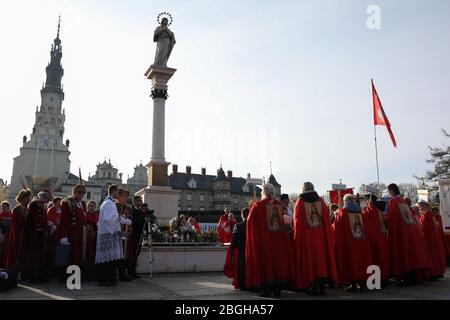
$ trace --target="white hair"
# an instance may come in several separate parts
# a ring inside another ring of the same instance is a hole
[[[275,196],[275,188],[272,184],[268,183],[267,183],[262,186],[262,190],[263,198],[274,198]]]
[[[352,194],[345,194],[343,198],[344,203],[346,203],[351,202],[354,198]]]

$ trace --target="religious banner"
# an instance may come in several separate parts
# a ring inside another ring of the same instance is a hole
[[[353,194],[353,188],[346,188],[348,189],[340,190],[333,190],[329,191],[330,199],[330,203],[339,204],[338,191],[340,191],[340,194],[341,202],[345,194]]]

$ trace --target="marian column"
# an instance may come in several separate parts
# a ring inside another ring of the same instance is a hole
[[[179,190],[174,190],[169,186],[168,173],[168,167],[170,163],[165,160],[165,103],[168,97],[167,91],[168,87],[167,84],[176,71],[176,69],[167,67],[167,62],[175,44],[175,37],[173,32],[168,28],[172,22],[172,18],[169,13],[163,12],[158,17],[159,26],[155,30],[153,39],[157,44],[154,62],[148,69],[145,74],[146,78],[151,81],[151,95],[153,102],[153,114],[152,137],[151,159],[147,166],[148,174],[148,187],[137,192],[136,194],[142,196],[145,203],[147,203],[150,209],[155,211],[155,215],[161,219],[169,219],[177,215],[178,211]]]

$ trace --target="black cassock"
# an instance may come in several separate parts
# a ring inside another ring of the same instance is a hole
[[[244,222],[237,223],[234,228],[232,233],[231,248],[235,249],[236,247],[238,250],[238,279],[239,289],[245,289],[246,269],[245,259],[246,251],[246,221],[242,221]]]

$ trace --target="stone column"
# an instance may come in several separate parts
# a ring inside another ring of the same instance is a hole
[[[176,71],[175,69],[151,66],[147,71],[145,75],[151,82],[151,96],[153,100],[153,118],[152,139],[151,158],[150,162],[147,166],[148,170],[148,186],[168,186],[168,180],[167,178],[169,162],[166,162],[165,157],[165,102],[168,97],[167,90],[167,83]]]
[[[167,83],[176,71],[176,69],[161,67],[150,66],[145,75],[151,82],[151,96],[153,100],[153,119],[151,156],[149,164],[147,165],[148,177],[148,186],[135,194],[143,198],[144,203],[147,203],[150,210],[154,210],[155,215],[160,222],[166,222],[177,215],[178,211],[179,190],[174,190],[169,186],[168,175],[168,167],[170,163],[165,160],[165,103],[168,97],[167,90]]]

